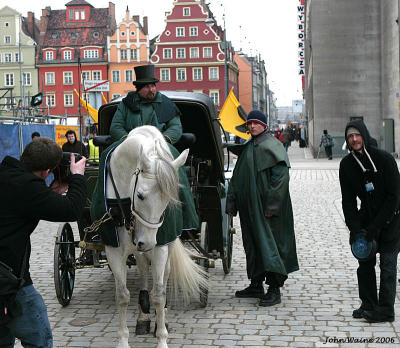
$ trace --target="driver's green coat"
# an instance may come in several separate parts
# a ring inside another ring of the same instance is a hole
[[[175,143],[182,136],[182,128],[179,116],[180,112],[176,106],[170,99],[158,92],[154,101],[148,102],[139,99],[136,92],[131,92],[120,103],[114,116],[110,129],[110,134],[116,142],[101,153],[98,179],[93,194],[90,208],[91,212],[91,217],[93,221],[102,217],[106,211],[106,205],[103,188],[104,184],[104,173],[105,160],[109,152],[119,144],[126,137],[130,130],[143,125],[154,125],[160,130],[166,139],[170,148],[172,154],[176,159],[180,154],[170,142]],[[167,207],[165,214],[164,222],[157,232],[157,245],[164,245],[171,242],[181,235],[183,229],[198,229],[199,225],[199,221],[189,183],[183,167],[179,167],[179,181],[180,185],[179,194],[179,199],[182,203],[173,208]],[[104,244],[116,247],[119,245],[116,229],[112,223],[106,223],[100,226],[99,233]]]
[[[289,171],[290,163],[286,152],[280,142],[273,137],[263,134],[258,138],[252,139],[245,144],[232,146],[232,151],[239,155],[229,186],[226,211],[236,214],[239,210],[243,241],[246,256],[248,279],[254,279],[268,272],[278,273],[285,276],[289,273],[299,269],[297,257],[292,208],[289,191]],[[265,217],[265,213],[273,214],[270,218]]]

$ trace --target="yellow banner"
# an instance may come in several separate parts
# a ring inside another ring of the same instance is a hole
[[[81,103],[89,115],[96,124],[98,121],[98,111],[92,106],[80,97],[80,96],[76,89],[74,89],[74,90],[81,102]]]
[[[67,137],[66,139],[65,134],[68,130],[72,129],[71,130],[75,131],[78,141],[79,139],[79,127],[77,126],[55,125],[55,131],[56,141],[59,146],[62,147],[62,146],[66,141],[67,143]]]
[[[246,140],[250,138],[250,134],[246,132],[245,127],[246,119],[243,117],[247,117],[244,111],[241,112],[245,115],[241,116],[239,110],[241,109],[240,104],[233,92],[232,88],[220,112],[219,116],[221,124],[224,130],[228,132],[236,135]]]

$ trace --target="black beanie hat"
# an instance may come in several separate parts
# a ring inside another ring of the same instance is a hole
[[[251,121],[256,122],[264,126],[265,127],[267,127],[267,119],[265,115],[265,114],[258,110],[253,110],[248,114],[246,123],[247,122]]]

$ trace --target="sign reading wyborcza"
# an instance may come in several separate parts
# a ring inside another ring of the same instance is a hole
[[[304,41],[305,36],[304,25],[304,6],[305,0],[299,0],[301,4],[297,6],[298,14],[297,19],[298,17],[298,25],[297,23],[298,29],[298,54],[299,58],[298,60],[299,68],[299,75],[305,75],[304,48]]]

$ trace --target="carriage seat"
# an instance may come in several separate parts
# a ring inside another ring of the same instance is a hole
[[[96,146],[101,146],[106,147],[110,146],[113,142],[112,137],[109,135],[101,135],[93,138],[93,144]]]

